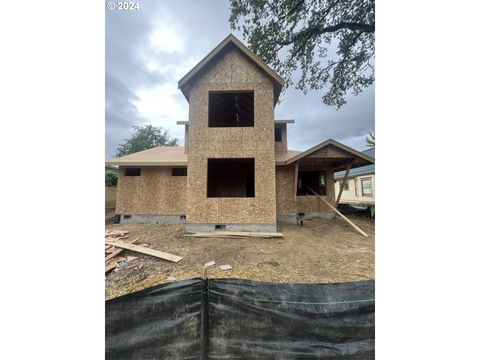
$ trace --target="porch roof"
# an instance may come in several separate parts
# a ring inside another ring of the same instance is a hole
[[[276,165],[289,165],[294,163],[298,163],[302,165],[322,165],[330,167],[335,171],[345,170],[349,165],[354,168],[371,164],[374,164],[375,160],[367,155],[351,148],[332,139],[329,139],[303,152],[289,151],[281,157],[276,156]]]

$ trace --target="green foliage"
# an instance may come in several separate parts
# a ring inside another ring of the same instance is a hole
[[[366,140],[365,138],[367,147],[371,148],[375,147],[375,133],[373,132],[369,132],[369,135],[367,135]]]
[[[116,186],[117,186],[118,178],[118,176],[116,172],[112,171],[106,171],[105,174],[105,186],[109,187]]]
[[[120,157],[137,152],[159,146],[178,146],[178,139],[169,137],[168,130],[164,130],[160,127],[155,127],[151,125],[146,125],[142,127],[133,126],[134,132],[129,139],[124,139],[124,142],[118,146],[116,153],[116,157]]]
[[[325,104],[339,108],[345,104],[345,95],[349,91],[356,95],[374,82],[374,67],[370,62],[375,53],[375,0],[230,0],[231,10],[229,21],[232,29],[241,30],[251,49],[265,62],[275,69],[286,81],[286,86],[293,84],[292,76],[299,67],[301,76],[295,86],[304,92],[326,88],[326,93],[322,99]],[[328,53],[328,46],[336,46],[336,56]]]

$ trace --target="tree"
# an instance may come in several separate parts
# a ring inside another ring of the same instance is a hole
[[[369,135],[367,135],[366,140],[365,138],[367,147],[371,148],[375,147],[375,133],[373,132],[369,132]]]
[[[113,171],[106,171],[105,174],[105,186],[109,187],[116,186],[117,186],[118,178],[118,174]]]
[[[118,146],[116,153],[116,157],[119,157],[158,146],[178,146],[178,139],[169,137],[168,130],[165,130],[160,127],[155,127],[151,125],[146,125],[142,127],[133,126],[134,132],[129,139],[124,139],[124,142]]]
[[[375,57],[375,0],[230,0],[231,10],[229,21],[231,28],[238,31],[243,30],[243,35],[247,40],[251,49],[265,62],[275,69],[286,81],[286,88],[293,83],[292,74],[300,67],[301,75],[295,87],[304,92],[326,88],[326,92],[322,99],[326,105],[333,105],[339,108],[346,103],[345,98],[348,90],[356,96],[365,88],[374,83],[374,66],[369,62]],[[336,57],[328,53],[331,46],[336,47]]]

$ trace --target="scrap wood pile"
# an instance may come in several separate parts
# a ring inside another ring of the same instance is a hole
[[[161,251],[148,248],[149,244],[135,245],[140,239],[140,236],[130,241],[125,240],[129,240],[128,231],[114,230],[105,231],[105,273],[115,269],[115,271],[126,270],[134,267],[141,268],[142,265],[129,265],[130,262],[138,258],[139,257],[129,256],[124,257],[118,256],[125,250],[129,250],[135,252],[152,256],[166,260],[171,261],[176,263],[182,259],[182,257],[174,255]]]

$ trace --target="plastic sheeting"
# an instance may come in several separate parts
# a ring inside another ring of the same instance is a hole
[[[201,329],[202,291],[206,285],[199,279],[192,279],[151,288],[107,301],[106,306],[106,338],[105,345],[106,359],[201,359],[202,350],[200,338]]]
[[[207,280],[194,279],[155,287],[106,302],[106,359],[113,359],[329,359],[374,359],[374,281],[367,281],[332,284],[278,284],[236,279],[215,279]]]

